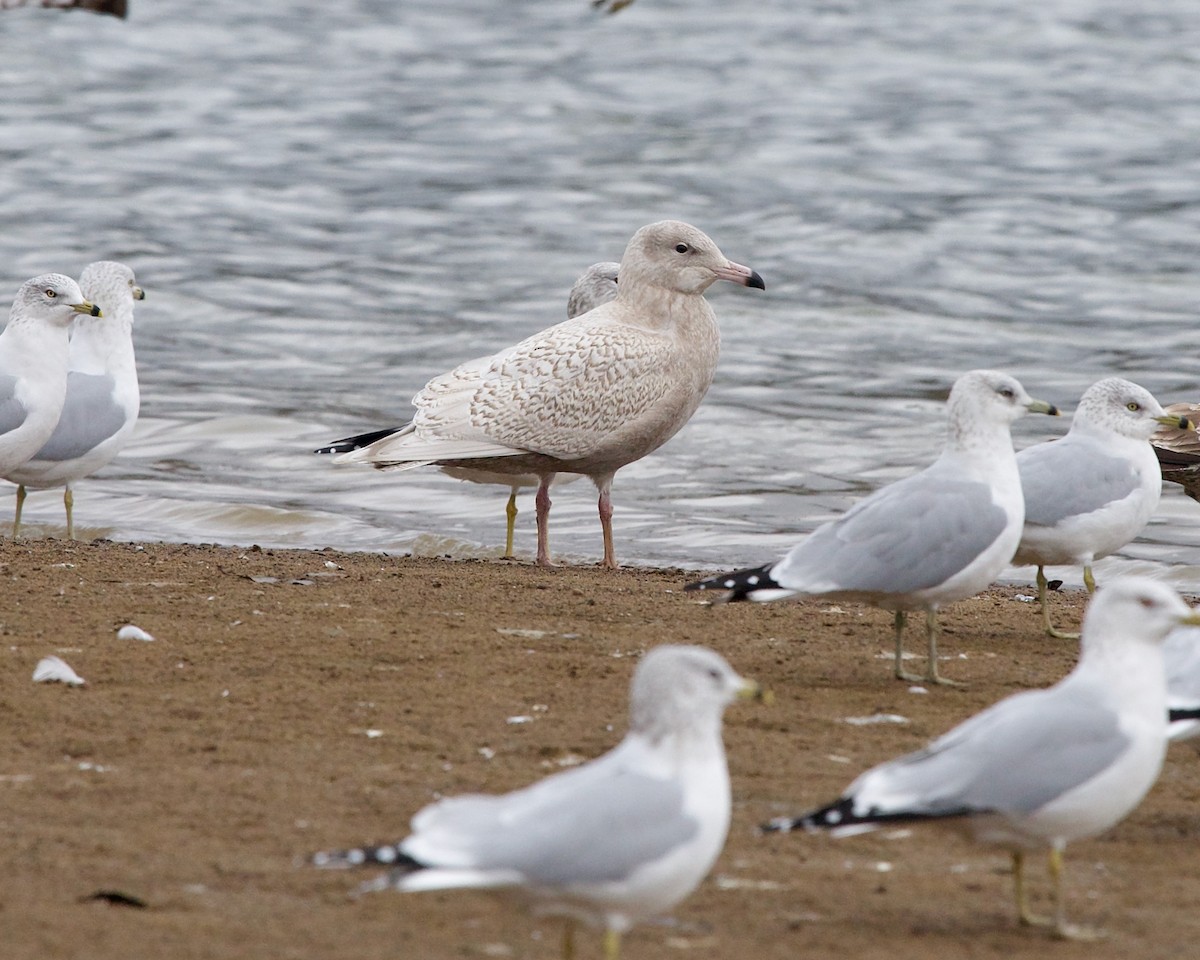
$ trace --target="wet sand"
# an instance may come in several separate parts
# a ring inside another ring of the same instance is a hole
[[[757,836],[756,823],[832,799],[862,768],[923,743],[1004,694],[1057,681],[1075,661],[1075,644],[1043,638],[1035,606],[1014,598],[1025,590],[1003,588],[955,606],[944,615],[943,672],[969,686],[917,694],[889,676],[890,614],[855,605],[814,602],[705,608],[680,591],[687,572],[578,568],[544,571],[525,564],[401,559],[377,555],[189,546],[0,541],[4,740],[0,752],[0,955],[11,960],[58,958],[558,958],[560,928],[478,893],[347,895],[371,873],[316,871],[301,863],[314,850],[400,838],[411,813],[440,793],[508,790],[615,745],[624,731],[627,683],[637,654],[664,641],[705,644],[775,691],[775,706],[736,704],[725,717],[735,814],[726,850],[706,883],[663,922],[639,927],[624,942],[627,958],[1176,957],[1194,955],[1199,939],[1200,758],[1188,747],[1172,747],[1162,779],[1142,807],[1109,834],[1067,850],[1069,916],[1108,931],[1098,944],[1059,943],[1016,924],[1006,856],[970,846],[938,828],[890,831],[836,841],[815,836]],[[35,663],[55,652],[88,680],[82,689],[30,682]],[[1058,621],[1077,624],[1084,597],[1070,593],[1055,597]],[[116,629],[132,621],[156,636],[155,642],[116,639]],[[143,900],[144,909],[86,899],[101,890]],[[1047,877],[1039,857],[1032,873],[1037,907],[1046,908]],[[846,718],[899,714],[907,723],[848,724]],[[580,935],[579,957],[600,957],[599,939]]]

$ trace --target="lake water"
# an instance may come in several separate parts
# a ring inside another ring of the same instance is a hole
[[[1014,372],[1034,394],[1070,407],[1090,382],[1115,373],[1139,381],[1164,401],[1200,398],[1200,365],[1194,345],[1200,278],[1200,3],[1160,0],[1150,13],[1124,2],[925,0],[893,4],[853,0],[640,0],[616,17],[596,14],[584,0],[346,0],[341,3],[132,0],[129,21],[27,8],[0,13],[0,254],[7,290],[48,269],[74,274],[101,257],[129,262],[148,292],[135,330],[144,400],[138,434],[125,454],[75,493],[82,536],[493,556],[503,546],[505,489],[462,484],[431,469],[400,474],[336,467],[308,451],[331,438],[407,420],[409,398],[431,375],[560,320],[573,277],[595,259],[617,259],[634,229],[667,216],[692,221],[767,280],[766,293],[720,284],[709,293],[725,338],[717,381],[693,421],[659,452],[619,473],[614,489],[617,554],[624,562],[712,566],[766,561],[873,489],[929,463],[942,444],[942,399],[957,374],[982,365]],[[1200,507],[1172,487],[1144,537],[1097,570],[1154,570],[1184,588],[1200,591]],[[560,556],[593,561],[601,554],[593,491],[585,481],[555,491],[551,544]],[[25,508],[35,531],[63,532],[59,494],[32,494]],[[1051,437],[1068,425],[1037,416],[1017,425],[1018,446]],[[523,498],[518,550],[534,550],[532,497]]]

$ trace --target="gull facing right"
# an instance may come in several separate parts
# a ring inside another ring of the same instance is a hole
[[[1200,624],[1200,613],[1191,610],[1171,588],[1147,578],[1117,578],[1097,591],[1084,617],[1080,659],[1072,672],[1052,688],[1017,693],[989,707],[918,751],[872,768],[857,778],[835,802],[797,818],[781,818],[763,826],[767,831],[828,830],[835,836],[852,835],[899,823],[934,822],[953,828],[982,844],[1002,847],[1011,853],[1018,915],[1023,924],[1049,927],[1060,938],[1089,937],[1095,933],[1067,923],[1063,895],[1063,852],[1069,842],[1098,835],[1118,823],[1136,808],[1159,776],[1167,744],[1167,687],[1162,644],[1169,631],[1180,624]],[[1029,912],[1023,869],[1026,851],[1048,847],[1054,891],[1055,915],[1044,919]]]
[[[1036,564],[1038,592],[1045,631],[1052,637],[1077,639],[1078,635],[1061,632],[1051,624],[1044,566],[1064,564],[1082,565],[1084,582],[1089,594],[1096,590],[1091,564],[1130,543],[1148,523],[1161,498],[1162,474],[1150,440],[1160,425],[1195,431],[1195,426],[1185,417],[1168,414],[1146,389],[1127,380],[1113,377],[1098,381],[1085,391],[1065,437],[1028,447],[1017,454],[1026,512],[1022,537],[1013,561],[1015,565]]]
[[[130,268],[115,261],[97,261],[86,266],[80,277],[80,288],[103,309],[103,316],[76,318],[71,332],[65,405],[52,434],[32,458],[3,475],[18,485],[13,530],[14,539],[19,533],[26,489],[45,489],[63,485],[67,539],[74,539],[73,510],[73,484],[111,462],[130,438],[138,417],[140,397],[132,337],[134,302],[145,298]]]
[[[8,323],[0,337],[0,476],[4,476],[33,456],[51,435],[57,423],[65,401],[69,352],[68,329],[73,319],[80,314],[100,317],[101,309],[85,299],[76,281],[62,274],[47,274],[28,280],[20,287],[11,310]]]
[[[616,298],[619,263],[613,262],[599,262],[588,267],[577,279],[568,295],[567,310],[568,319],[572,319]],[[457,479],[470,482],[502,485],[511,488],[506,507],[506,542],[504,559],[513,559],[515,522],[518,514],[517,491],[524,487],[537,487],[540,481],[536,474],[509,474],[467,466],[446,464],[441,467],[442,472]],[[407,424],[399,427],[387,428],[341,439],[314,451],[318,454],[340,454],[358,450],[389,437],[407,432],[411,426]],[[556,485],[575,480],[577,476],[558,476]]]
[[[453,796],[425,807],[412,819],[410,835],[400,843],[315,854],[312,862],[319,867],[385,866],[391,871],[361,889],[412,892],[480,888],[507,894],[528,905],[534,914],[566,917],[563,957],[573,957],[573,927],[578,920],[604,929],[605,960],[617,960],[621,936],[636,923],[668,911],[690,894],[707,874],[724,845],[731,816],[731,791],[721,732],[723,709],[736,698],[766,699],[760,686],[737,675],[721,656],[703,647],[665,645],[650,650],[636,668],[630,690],[630,730],[620,744],[602,757],[507,794]]]
[[[410,425],[336,458],[337,463],[366,463],[381,469],[403,470],[426,465],[465,467],[508,475],[537,475],[539,482],[535,501],[538,535],[537,564],[551,566],[549,543],[550,487],[558,473],[583,474],[596,484],[605,569],[618,567],[613,540],[611,488],[616,471],[661,447],[691,418],[712,383],[721,341],[715,317],[703,294],[718,279],[764,289],[759,273],[727,259],[708,236],[690,224],[669,220],[643,226],[631,238],[620,263],[616,299],[574,319],[552,326],[492,356],[469,361],[430,381],[412,400],[417,411]]]
[[[1031,398],[1015,378],[999,372],[977,369],[961,376],[949,392],[947,441],[940,457],[925,470],[876,491],[839,518],[821,525],[779,561],[691,583],[684,589],[722,591],[716,602],[747,600],[765,602],[799,595],[857,600],[894,611],[895,677],[908,681],[923,679],[903,670],[903,633],[907,610],[925,610],[928,657],[924,679],[933,683],[952,683],[939,675],[937,662],[938,608],[984,590],[1007,567],[1019,540],[1024,519],[1024,505],[1009,425],[1028,411],[1058,415],[1053,405]]]

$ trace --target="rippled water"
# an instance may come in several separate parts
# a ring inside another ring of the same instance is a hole
[[[1145,14],[1122,2],[943,0],[798,4],[793,0],[641,0],[615,18],[593,13],[585,0],[365,0],[330,3],[133,0],[130,20],[26,9],[0,13],[0,250],[9,287],[46,269],[77,274],[93,258],[127,260],[149,292],[137,325],[144,419],[129,451],[76,492],[77,517],[84,535],[489,555],[503,542],[505,491],[454,482],[433,470],[392,475],[332,466],[307,451],[333,437],[407,419],[408,399],[433,374],[559,320],[573,276],[594,259],[616,259],[637,226],[669,216],[694,222],[768,281],[766,294],[719,285],[710,294],[726,340],[716,384],[691,424],[657,454],[620,472],[614,490],[618,555],[627,561],[711,565],[765,560],[867,492],[930,461],[941,445],[942,398],[958,372],[983,364],[1015,372],[1035,394],[1069,406],[1098,377],[1121,373],[1168,400],[1200,398],[1200,367],[1192,345],[1200,283],[1200,4],[1162,0]],[[1200,507],[1171,489],[1143,539],[1097,569],[1153,569],[1200,590]],[[567,556],[596,559],[601,551],[592,490],[583,482],[556,491],[552,544]],[[32,494],[26,515],[49,533],[64,527],[56,493]],[[1033,417],[1016,430],[1021,446],[1066,427]],[[532,500],[526,496],[518,546],[533,551]]]

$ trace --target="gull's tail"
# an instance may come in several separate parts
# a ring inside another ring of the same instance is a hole
[[[685,591],[719,591],[723,594],[714,599],[712,603],[720,603],[750,600],[758,602],[764,602],[794,595],[795,591],[787,589],[774,580],[770,573],[777,563],[773,562],[762,566],[715,576],[688,584],[684,587]]]
[[[425,865],[402,852],[398,844],[388,844],[370,847],[361,847],[338,851],[326,851],[313,854],[310,859],[311,865],[325,869],[345,869],[363,866],[386,866],[402,874],[425,869]]]
[[[910,810],[882,811],[874,807],[861,813],[855,812],[855,797],[844,796],[830,804],[797,817],[779,817],[759,826],[762,832],[790,832],[796,830],[814,831],[826,830],[839,837],[868,832],[890,824],[963,816],[971,813],[971,809],[960,807],[926,811]]]
[[[320,454],[339,454],[346,453],[363,448],[377,441],[393,435],[405,429],[407,425],[402,427],[387,428],[337,440],[326,446],[316,449],[313,453]]]

